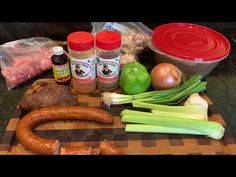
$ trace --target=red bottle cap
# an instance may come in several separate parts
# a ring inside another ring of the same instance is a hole
[[[119,48],[121,45],[121,36],[119,32],[109,31],[104,31],[97,33],[95,39],[96,37],[96,45],[97,47],[102,49],[105,50],[113,50]]]
[[[69,34],[67,38],[68,45],[70,49],[77,51],[83,51],[88,50],[94,47],[94,37],[91,33],[87,32],[74,32],[70,34]]]
[[[152,41],[155,47],[166,53],[179,58],[194,61],[198,60],[205,61],[214,61],[222,59],[228,56],[230,49],[230,44],[226,37],[216,31],[206,27],[198,25],[186,23],[168,23],[170,24],[165,24],[158,27],[153,31]]]

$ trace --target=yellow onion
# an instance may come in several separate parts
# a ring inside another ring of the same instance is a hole
[[[154,67],[151,72],[152,82],[152,86],[157,90],[163,90],[172,88],[178,86],[181,82],[183,75],[183,74],[179,69],[179,68],[172,64],[168,63],[162,63],[160,64],[159,64]]]

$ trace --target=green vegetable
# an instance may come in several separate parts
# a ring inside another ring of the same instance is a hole
[[[199,111],[199,105],[180,106],[173,106],[163,105],[147,103],[138,101],[132,101],[133,108],[134,107],[143,108],[156,110],[163,111],[179,112],[190,113],[198,113]]]
[[[155,110],[151,110],[152,113],[160,116],[170,117],[181,118],[189,119],[202,120],[207,120],[208,117],[206,113],[205,115],[205,112],[201,111],[201,110],[200,108],[199,113],[185,113],[171,112],[167,112]]]
[[[188,119],[203,120],[207,120],[208,117],[206,116],[205,112],[195,113],[193,114],[189,113],[175,112],[159,111],[155,110],[151,110],[152,112],[153,113],[147,112],[143,112],[139,111],[129,110],[126,109],[121,112],[121,116],[124,115],[144,115],[142,116],[149,115],[156,115],[158,117],[163,118],[167,117],[178,118]]]
[[[123,104],[130,103],[134,100],[142,102],[157,104],[168,105],[175,105],[187,98],[194,93],[203,92],[206,88],[206,82],[200,80],[203,78],[199,75],[194,75],[188,80],[183,84],[177,87],[168,90],[154,91],[147,92],[139,94],[132,95],[128,95],[113,93],[108,92],[102,93],[102,98],[103,102],[109,106],[115,104]],[[129,85],[125,86],[129,89],[136,88],[136,82],[132,82],[130,81]],[[128,78],[126,81],[125,77],[123,82],[120,78],[120,82],[123,87],[124,83],[128,83]],[[124,77],[124,73],[123,76],[121,77]]]
[[[136,101],[132,101],[133,108],[134,107],[138,107],[143,108],[152,109],[151,112],[160,116],[171,117],[185,118],[194,119],[207,120],[208,116],[207,111],[207,109],[206,109],[200,105],[179,106],[170,106],[154,104],[147,103]]]
[[[134,123],[138,123],[150,125],[155,125],[159,126],[168,127],[178,128],[176,132],[179,133],[179,128],[188,129],[191,131],[196,131],[215,139],[220,139],[223,137],[224,133],[224,127],[220,124],[216,122],[210,121],[196,120],[179,118],[165,117],[159,117],[155,114],[149,115],[136,114],[136,115],[135,115],[126,114],[122,115],[122,122]],[[168,133],[168,130],[166,130],[166,133]],[[162,128],[162,133],[164,132]]]
[[[124,67],[122,69],[119,81],[119,84],[122,89],[124,92],[125,93],[130,95],[142,93],[147,91],[151,84],[151,76],[148,72],[144,65],[141,64],[137,62],[133,62],[135,63],[131,63],[124,65]]]
[[[195,130],[180,128],[168,127],[152,125],[140,124],[126,124],[125,129],[126,132],[134,132],[151,133],[161,133],[178,134],[183,134],[200,135],[206,135],[203,133]]]

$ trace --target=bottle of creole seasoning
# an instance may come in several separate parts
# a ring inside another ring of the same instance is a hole
[[[70,55],[70,59],[72,78],[72,85],[75,90],[76,91],[80,93],[89,93],[95,91],[96,87],[96,80],[95,59],[94,38],[94,37],[91,33],[87,32],[76,32],[69,34],[67,38],[68,46],[68,50]]]
[[[51,58],[52,66],[53,68],[54,78],[57,83],[60,84],[68,85],[70,82],[71,76],[69,62],[68,56],[65,53],[62,47],[58,46],[52,47],[53,55]]]
[[[121,50],[120,52],[121,41],[121,37],[120,33],[111,31],[103,31],[96,34],[96,45],[97,65],[97,72],[98,88],[103,91],[114,91],[118,89],[119,72],[120,66],[120,56]]]

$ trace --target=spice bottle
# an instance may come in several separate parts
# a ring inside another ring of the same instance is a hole
[[[120,56],[121,52],[120,48],[121,44],[121,37],[120,33],[111,31],[103,31],[96,34],[96,45],[97,65],[97,80],[98,88],[103,91],[114,91],[118,89],[119,74],[120,64]]]
[[[53,55],[51,58],[52,65],[54,77],[55,81],[59,84],[61,84],[68,85],[70,82],[71,76],[69,62],[68,56],[65,53],[62,47],[58,46],[52,47]]]
[[[95,91],[96,87],[96,80],[95,59],[94,38],[94,37],[91,33],[87,32],[76,32],[69,34],[67,38],[69,55],[70,55],[70,59],[72,78],[72,85],[75,90],[76,91],[80,93],[89,93]]]

